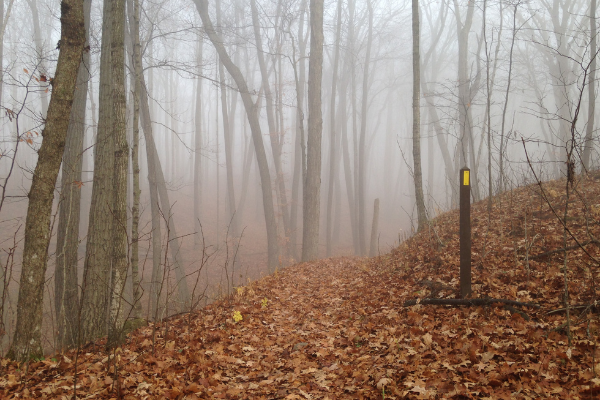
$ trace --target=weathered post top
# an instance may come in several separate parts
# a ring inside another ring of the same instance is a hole
[[[471,233],[470,210],[470,169],[465,167],[460,170],[460,198],[459,202],[460,206],[460,228],[459,232],[460,238],[460,288],[461,298],[467,298],[471,293]]]

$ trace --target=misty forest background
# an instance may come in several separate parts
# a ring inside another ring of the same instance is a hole
[[[311,142],[310,97],[309,61],[319,43],[311,42],[311,17],[315,1],[302,0],[151,0],[126,0],[122,8],[123,62],[120,69],[107,54],[119,57],[110,36],[119,37],[111,2],[84,0],[86,44],[81,60],[61,170],[56,184],[50,224],[51,236],[43,282],[43,320],[36,328],[41,340],[37,347],[49,352],[80,344],[111,331],[117,275],[111,241],[123,233],[127,278],[117,295],[124,300],[119,321],[155,320],[198,307],[228,294],[233,288],[299,261],[341,255],[371,256],[389,251],[439,213],[457,207],[459,169],[466,165],[471,169],[472,201],[479,201],[534,181],[534,172],[545,181],[597,168],[596,91],[596,0],[422,0],[418,2],[420,41],[414,47],[414,2],[390,0],[326,0],[323,6],[322,82],[321,87],[322,137],[318,146]],[[60,46],[60,2],[47,0],[0,1],[0,108],[0,355],[7,355],[17,324],[17,310],[29,192],[42,140]],[[112,206],[113,168],[126,164],[126,218],[120,219]],[[116,98],[109,85],[121,74],[126,143],[111,137]],[[310,176],[320,177],[316,228],[306,236]],[[420,123],[414,126],[413,85],[417,81]],[[37,348],[22,348],[11,356],[19,358],[36,353]],[[321,160],[320,174],[310,175],[314,156]],[[414,177],[422,182],[423,209],[418,208],[419,189]],[[265,200],[274,203],[271,217],[266,211]],[[303,243],[318,239],[311,253]],[[128,154],[128,161],[119,159],[119,147]],[[240,76],[248,88],[242,91]]]

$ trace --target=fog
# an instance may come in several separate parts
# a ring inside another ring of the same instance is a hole
[[[597,52],[590,0],[562,2],[507,0],[507,1],[420,0],[420,149],[424,203],[428,220],[457,206],[458,170],[466,165],[472,172],[472,202],[535,181],[564,177],[571,162],[578,172],[596,168],[598,160],[594,102],[597,87],[594,58]],[[236,82],[221,63],[198,12],[202,0],[140,1],[140,46],[153,135],[171,206],[161,205],[161,260],[166,272],[175,262],[169,252],[174,244],[167,220],[174,222],[188,284],[203,305],[269,273],[261,177],[248,117]],[[413,44],[411,2],[391,0],[325,0],[324,8],[321,169],[318,257],[382,255],[417,231],[419,225],[415,191],[413,148]],[[303,197],[303,160],[308,132],[309,110],[310,5],[308,0],[256,0],[255,26],[250,0],[215,1],[209,3],[209,16],[231,60],[241,71],[257,110],[271,179],[279,250],[277,269],[302,261]],[[0,157],[0,266],[4,282],[1,332],[14,330],[29,187],[37,159],[60,46],[60,2],[48,0],[8,1],[3,1],[3,16]],[[80,284],[85,261],[94,174],[94,156],[98,125],[103,2],[91,1],[89,53],[90,57],[83,142],[81,179],[73,182],[81,193],[78,262]],[[140,198],[139,252],[143,310],[147,313],[153,257],[150,188],[145,135],[139,127]],[[51,222],[52,232],[46,275],[44,324],[54,324],[53,301],[59,210],[65,191],[58,176]],[[135,78],[133,63],[132,0],[128,0],[125,30],[125,64],[127,137],[133,147]],[[128,179],[128,255],[132,252],[133,167],[130,160]],[[381,203],[376,229],[372,229],[375,199]],[[166,298],[164,315],[181,311]],[[44,348],[54,349],[53,335],[48,335]]]

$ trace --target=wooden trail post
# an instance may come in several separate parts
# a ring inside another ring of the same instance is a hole
[[[460,198],[459,202],[460,206],[460,228],[459,232],[460,238],[460,290],[461,298],[465,298],[471,294],[471,232],[470,209],[470,169],[465,167],[460,170]]]

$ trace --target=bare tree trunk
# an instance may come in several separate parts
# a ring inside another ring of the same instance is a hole
[[[37,4],[37,0],[27,0],[31,10],[31,15],[33,22],[34,36],[34,40],[39,59],[39,68],[41,73],[46,74],[48,73],[45,66],[46,62],[44,53],[42,36],[38,8]],[[42,92],[40,96],[42,110],[41,111],[41,117],[46,119],[46,115],[48,107],[48,93]]]
[[[349,0],[348,4],[349,10],[348,57],[350,60],[350,81],[352,93],[351,98],[352,134],[353,154],[353,167],[354,208],[355,212],[352,218],[354,218],[354,226],[356,231],[355,254],[364,255],[363,249],[365,248],[365,232],[360,229],[360,221],[364,219],[364,206],[361,210],[361,204],[364,204],[360,200],[359,182],[360,166],[358,152],[358,137],[357,116],[358,112],[356,103],[357,99],[356,76],[356,61],[354,53],[356,44],[355,27],[355,0]],[[362,219],[360,216],[361,212],[363,215]]]
[[[334,43],[335,47],[331,95],[330,114],[330,161],[327,204],[326,221],[326,253],[327,257],[331,257],[332,245],[332,224],[333,210],[334,184],[336,176],[336,151],[337,147],[335,144],[336,140],[336,117],[335,113],[336,103],[336,89],[338,77],[338,69],[340,50],[340,46],[342,6],[342,0],[338,0],[337,11],[337,19],[336,34]]]
[[[422,230],[427,225],[427,219],[422,184],[421,154],[420,115],[420,45],[419,41],[420,37],[419,26],[419,5],[418,0],[412,0],[412,28],[413,46],[412,50],[413,66],[413,96],[412,100],[413,116],[413,145],[414,181],[418,220],[418,231]]]
[[[597,37],[596,16],[597,0],[591,0],[590,9],[590,34],[591,38],[590,49],[590,54],[592,58],[589,68],[588,95],[588,119],[586,127],[586,131],[585,140],[582,158],[583,168],[587,171],[591,166],[590,162],[591,156],[591,152],[593,148],[593,135],[595,120],[595,107],[596,97],[595,93],[596,87],[595,81],[596,79],[597,51]]]
[[[304,166],[305,162],[303,149],[304,125],[303,121],[304,117],[303,107],[304,101],[305,73],[305,65],[304,61],[305,55],[306,43],[304,39],[304,27],[305,23],[304,18],[306,7],[306,0],[303,0],[300,9],[300,17],[298,31],[299,52],[300,52],[298,60],[296,60],[294,44],[292,50],[294,55],[292,59],[294,70],[296,89],[296,131],[294,169],[292,188],[291,215],[290,228],[290,241],[292,257],[296,260],[298,259],[298,249],[297,236],[298,230],[297,225],[298,217],[297,217],[300,199],[300,181],[304,182]],[[296,62],[299,62],[299,72],[297,71]]]
[[[62,164],[61,197],[58,226],[55,278],[55,304],[58,333],[57,341],[59,350],[77,345],[79,333],[78,306],[78,280],[77,275],[81,189],[83,185],[82,176],[83,142],[85,127],[85,120],[87,96],[87,85],[89,80],[90,52],[85,50],[82,58],[82,62],[78,69],[76,85],[67,134]],[[85,0],[84,5],[84,12],[86,39],[89,43],[89,29],[91,6],[91,0]]]
[[[257,47],[257,56],[262,78],[263,89],[265,94],[267,118],[268,125],[276,176],[276,187],[283,218],[284,232],[286,237],[290,237],[288,205],[281,159],[281,153],[282,145],[276,125],[272,95],[268,75],[266,63],[264,58],[260,28],[256,6],[256,1],[252,0],[251,3],[252,16],[255,39]]]
[[[31,187],[28,195],[29,199],[25,230],[25,240],[17,309],[17,320],[13,342],[7,356],[21,362],[31,358],[43,356],[41,337],[42,327],[43,295],[50,237],[50,222],[54,192],[65,144],[78,71],[85,42],[85,34],[83,2],[76,0],[63,0],[61,8],[61,46],[53,86],[53,93],[42,135],[44,139],[38,153],[38,160],[33,174]]]
[[[233,237],[238,237],[238,230],[236,212],[236,206],[233,180],[232,141],[232,133],[230,127],[230,121],[228,116],[227,89],[225,82],[225,74],[223,64],[219,59],[219,68],[218,66],[221,98],[221,106],[223,125],[223,131],[225,150],[226,166],[227,188],[227,195],[230,226],[230,231]],[[221,1],[217,0],[215,3],[216,6],[217,26],[221,26]]]
[[[371,233],[370,244],[369,257],[373,257],[376,255],[377,251],[378,226],[379,214],[380,205],[379,202],[379,198],[374,200],[374,208]]]
[[[353,245],[355,254],[359,254],[359,238],[357,226],[357,222],[356,199],[354,187],[355,187],[352,177],[352,171],[350,161],[350,156],[348,140],[348,129],[347,106],[347,92],[348,80],[346,79],[342,84],[340,92],[340,117],[342,125],[341,130],[342,155],[343,161],[345,182],[349,206],[351,231],[352,231]]]
[[[221,60],[236,83],[244,105],[252,133],[261,180],[262,185],[263,203],[267,233],[268,249],[268,265],[269,271],[274,271],[278,264],[279,252],[279,248],[277,240],[277,229],[272,194],[272,189],[270,176],[266,154],[262,138],[262,134],[258,117],[257,109],[251,97],[245,80],[238,67],[232,62],[225,49],[222,40],[215,30],[209,17],[208,12],[208,0],[194,0],[195,4],[200,15],[205,29]]]
[[[132,40],[132,54],[131,65],[133,68],[133,73],[131,77],[131,86],[133,94],[133,141],[131,153],[133,176],[133,194],[131,240],[132,244],[131,251],[131,265],[133,297],[132,295],[133,306],[132,313],[134,318],[138,319],[142,317],[141,293],[139,270],[139,238],[140,198],[141,192],[140,187],[139,142],[139,133],[140,89],[136,66],[136,60],[140,57],[141,47],[139,40],[139,25],[140,13],[139,0],[128,0],[130,36]]]
[[[161,232],[160,212],[156,173],[155,156],[147,142],[153,142],[153,136],[150,115],[150,108],[148,102],[148,94],[146,90],[142,68],[142,63],[141,52],[134,52],[134,57],[132,61],[135,78],[135,90],[140,108],[140,119],[146,143],[146,155],[147,159],[151,217],[152,241],[152,260],[153,258],[151,277],[148,313],[150,318],[155,320],[160,318],[159,311],[159,300],[160,286],[162,282],[162,271],[161,266],[162,254],[161,241],[162,237]],[[140,47],[139,14],[134,13],[133,19],[134,25],[132,30],[133,48]]]
[[[102,39],[100,65],[99,106],[98,124],[96,142],[94,149],[94,172],[91,204],[89,214],[89,221],[81,298],[82,318],[81,338],[83,343],[90,341],[107,333],[107,314],[109,303],[110,277],[111,265],[107,260],[111,260],[112,249],[113,218],[107,216],[112,215],[113,193],[113,168],[115,163],[114,142],[111,125],[112,117],[111,82],[111,43],[112,21],[110,2],[105,2],[103,9]]]
[[[504,190],[504,165],[503,161],[504,157],[505,138],[505,125],[511,82],[513,58],[513,51],[517,32],[516,21],[518,3],[515,2],[513,14],[513,32],[509,56],[509,60],[508,79],[506,87],[504,104],[502,112],[499,155],[499,185],[498,189],[501,194]]]
[[[454,0],[458,39],[458,87],[459,91],[458,100],[459,122],[460,129],[459,144],[459,167],[466,166],[468,159],[468,142],[469,128],[467,118],[467,110],[470,106],[469,95],[469,80],[467,59],[468,55],[468,41],[470,29],[472,24],[474,9],[474,4],[469,2],[467,12],[464,24],[461,22],[458,1]]]
[[[128,146],[126,136],[126,103],[124,70],[125,66],[124,43],[125,0],[113,0],[111,11],[112,26],[111,39],[111,68],[112,82],[111,95],[113,103],[112,124],[112,133],[114,141],[113,194],[113,218],[112,251],[111,296],[108,339],[107,346],[112,347],[117,345],[121,342],[124,322],[124,296],[128,270],[127,205]]]
[[[199,41],[197,58],[198,68],[198,77],[196,80],[196,104],[194,121],[195,129],[194,173],[194,219],[195,233],[194,238],[196,246],[201,243],[201,238],[200,234],[201,228],[202,196],[201,190],[202,146],[202,125],[203,121],[202,116],[202,90],[203,82],[202,73],[203,51],[203,36],[199,34]]]
[[[3,65],[4,55],[4,37],[8,20],[10,16],[14,0],[9,0],[7,8],[5,13],[4,4],[4,0],[1,1],[0,8],[0,21],[1,25],[0,30],[0,65]],[[3,104],[3,89],[4,69],[0,67],[0,104]],[[2,294],[2,289],[0,289],[0,294]]]
[[[307,170],[303,193],[303,238],[302,261],[309,261],[318,258],[320,202],[321,164],[321,146],[322,126],[321,91],[323,59],[323,0],[310,0],[310,20],[311,34],[309,64],[308,95],[308,112],[309,110],[307,153]]]
[[[370,0],[366,0],[369,14],[368,31],[365,60],[363,70],[362,104],[361,109],[361,122],[360,135],[358,147],[358,180],[357,197],[359,213],[358,214],[358,223],[360,247],[360,255],[367,255],[366,242],[366,218],[365,214],[366,204],[366,188],[365,177],[367,168],[365,155],[366,149],[366,131],[368,104],[369,82],[369,73],[371,58],[371,52],[373,32],[373,10]]]

